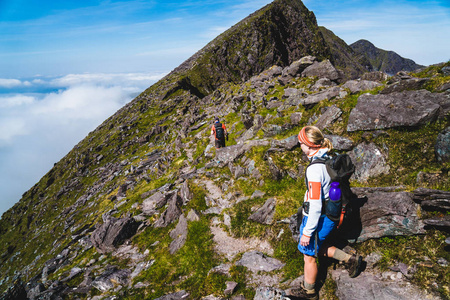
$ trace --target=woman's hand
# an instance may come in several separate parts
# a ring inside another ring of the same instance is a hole
[[[310,237],[303,235],[302,235],[300,240],[300,244],[301,246],[305,246],[309,245],[310,241]]]

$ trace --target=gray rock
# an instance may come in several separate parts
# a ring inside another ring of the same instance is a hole
[[[353,141],[347,138],[341,136],[335,135],[323,135],[327,138],[332,142],[333,148],[339,150],[348,151],[352,149],[354,145]]]
[[[305,105],[303,106],[315,104],[326,99],[331,99],[336,97],[340,95],[340,87],[332,87],[330,88],[325,90],[308,96],[307,97],[300,100],[300,104]]]
[[[147,215],[151,215],[154,214],[155,210],[159,209],[165,205],[166,205],[167,201],[167,199],[165,195],[159,191],[158,191],[143,201],[142,206],[142,212]]]
[[[260,272],[269,272],[283,268],[285,264],[276,259],[269,257],[258,251],[254,251],[246,252],[239,261],[236,262],[236,265],[243,266],[247,268],[251,271],[255,273]]]
[[[307,56],[303,57],[299,60],[294,62],[289,66],[284,69],[283,68],[282,74],[283,76],[287,76],[296,77],[296,76],[301,74],[306,68],[313,64],[316,60],[316,58],[312,56]]]
[[[284,91],[283,98],[289,98],[295,96],[301,95],[305,92],[301,89],[293,88],[286,88]]]
[[[364,73],[361,77],[362,80],[373,81],[383,82],[389,78],[389,75],[383,72],[379,71],[373,71],[375,72],[370,72]]]
[[[161,297],[154,299],[157,300],[174,300],[189,299],[190,294],[184,290],[181,291],[165,295]]]
[[[291,121],[292,124],[294,125],[298,125],[300,122],[302,117],[302,113],[300,112],[295,112],[293,113],[292,113],[290,117]]]
[[[435,146],[435,153],[436,157],[439,162],[445,162],[450,161],[450,127],[446,127],[443,131],[439,133]]]
[[[272,178],[277,181],[281,180],[284,176],[285,175],[282,169],[281,169],[274,163],[272,158],[270,157],[267,158],[267,164],[268,162],[269,169],[272,175]]]
[[[169,203],[168,207],[160,217],[154,224],[154,227],[165,227],[167,226],[176,220],[182,213],[181,209],[182,203],[180,196],[179,198],[177,192],[174,192],[168,202]]]
[[[224,290],[224,294],[227,295],[232,295],[234,292],[238,284],[235,282],[231,281],[227,281],[226,284],[226,289]]]
[[[126,240],[132,237],[136,232],[140,224],[140,223],[131,218],[132,217],[120,218],[109,217],[105,222],[92,233],[91,238],[92,243],[96,248],[99,253],[105,253],[113,251],[121,244]]]
[[[273,140],[272,142],[272,146],[276,146],[281,147],[289,151],[290,151],[299,146],[298,138],[297,135],[293,135],[295,136],[292,136],[282,140]]]
[[[423,88],[430,80],[431,79],[425,78],[407,78],[409,79],[401,80],[397,81],[392,84],[389,85],[379,93],[383,94],[387,94],[397,92],[401,92],[411,90],[419,90]]]
[[[331,86],[335,86],[337,84],[333,82],[330,79],[326,78],[320,78],[320,79],[316,81],[314,85],[309,89],[312,91],[317,91],[323,88]]]
[[[351,80],[346,82],[346,83],[342,85],[342,88],[347,89],[349,89],[352,94],[357,93],[362,91],[371,90],[377,87],[382,86],[382,84],[378,82],[365,80]]]
[[[187,216],[187,220],[192,221],[198,221],[200,220],[200,216],[198,214],[195,210],[191,209],[188,214]]]
[[[427,294],[404,279],[400,277],[393,280],[388,277],[384,279],[370,272],[364,272],[355,278],[350,278],[345,270],[338,269],[331,271],[331,275],[337,286],[336,295],[340,300],[351,300],[355,299],[376,300],[382,299],[385,300],[412,300],[435,299],[439,299],[441,298],[428,294]]]
[[[266,200],[265,204],[249,217],[248,219],[259,223],[269,225],[272,223],[274,214],[275,214],[276,199],[274,198],[270,198]]]
[[[238,158],[253,147],[262,146],[268,146],[270,142],[267,140],[251,140],[243,143],[222,148],[216,150],[216,160],[220,161],[220,165],[225,165],[233,161]]]
[[[305,69],[301,74],[304,77],[310,77],[327,78],[333,81],[337,81],[340,77],[339,73],[329,60],[326,60],[319,63],[315,62],[310,66]]]
[[[394,93],[386,95],[378,95],[364,94],[359,97],[356,107],[351,111],[348,122],[347,131],[368,130],[383,129],[397,127],[407,127],[425,124],[437,118],[439,114],[441,99],[446,96],[438,94],[433,94],[424,90],[419,91],[411,91],[399,93]]]
[[[246,112],[241,112],[241,121],[244,125],[246,129],[250,129],[253,125],[254,118],[253,117],[250,113]]]
[[[287,300],[290,298],[287,298],[284,291],[273,287],[258,287],[256,290],[255,296],[254,296],[253,300]]]
[[[127,269],[121,270],[114,266],[108,268],[104,273],[99,276],[92,282],[92,286],[102,292],[106,292],[114,288],[118,285],[122,285],[123,286],[127,284],[131,271]]]
[[[443,231],[450,231],[450,217],[449,215],[445,215],[441,217],[438,216],[430,218],[423,220],[424,224],[431,227],[439,229]]]
[[[331,105],[333,106],[328,107],[326,111],[320,116],[315,125],[317,127],[322,130],[326,128],[338,119],[342,114],[342,110],[337,107],[336,105]]]
[[[413,191],[413,200],[421,205],[422,208],[426,210],[433,210],[433,211],[437,210],[441,211],[446,212],[450,210],[450,191],[437,190],[433,189],[419,188]]]
[[[347,234],[359,242],[374,238],[378,238],[386,236],[425,234],[424,224],[417,214],[417,207],[413,200],[413,193],[403,192],[386,192],[375,189],[367,188],[363,189],[353,188],[352,190],[357,194],[359,198],[353,202],[353,205],[355,218],[352,223],[348,224],[348,230]]]
[[[186,205],[193,197],[193,195],[189,188],[189,185],[187,180],[183,182],[180,189],[180,195],[183,205]]]
[[[355,172],[353,176],[359,182],[366,182],[370,177],[374,177],[383,174],[388,174],[390,169],[386,162],[386,158],[374,143],[367,144],[363,143],[358,145],[354,150],[348,153],[352,160],[356,168]]]
[[[170,253],[173,254],[179,250],[185,243],[187,236],[188,232],[187,219],[181,214],[177,225],[174,230],[171,231],[169,235],[173,240],[170,245],[169,248]]]
[[[378,252],[374,252],[364,257],[364,261],[366,262],[367,266],[367,268],[374,268],[382,259],[382,254]]]
[[[258,190],[255,190],[252,195],[251,198],[251,199],[256,198],[260,198],[264,196],[265,194],[266,193]]]

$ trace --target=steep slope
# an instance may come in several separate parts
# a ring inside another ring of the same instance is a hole
[[[167,97],[180,89],[187,90],[200,97],[208,95],[220,85],[227,82],[241,82],[248,79],[253,75],[257,74],[274,65],[286,66],[291,62],[307,55],[314,55],[321,59],[330,58],[330,51],[324,42],[313,13],[306,8],[300,0],[276,0],[246,18],[223,33],[174,70],[154,87],[165,92],[161,97]]]
[[[402,57],[396,53],[392,51],[388,51],[380,49],[376,47],[370,42],[366,40],[360,40],[350,45],[350,47],[359,55],[355,58],[363,65],[367,64],[367,59],[370,63],[371,67],[368,71],[381,71],[391,75],[395,74],[400,71],[414,71],[418,69],[424,67],[417,64],[413,61]]]
[[[343,71],[345,79],[355,79],[359,77],[364,73],[371,70],[371,64],[369,60],[365,57],[361,57],[348,45],[344,41],[338,37],[330,30],[326,28],[321,26],[320,29],[325,40],[331,50],[332,56],[335,66],[339,69]]]

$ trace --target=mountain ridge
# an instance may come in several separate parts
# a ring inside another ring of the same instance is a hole
[[[349,46],[360,56],[354,58],[359,61],[363,64],[367,64],[367,60],[370,64],[366,68],[370,71],[381,71],[386,73],[389,75],[393,75],[400,71],[405,71],[412,72],[425,67],[425,66],[416,64],[413,60],[404,58],[399,55],[393,51],[389,51],[378,48],[370,42],[362,38]]]

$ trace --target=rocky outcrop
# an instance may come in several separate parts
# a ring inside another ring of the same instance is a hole
[[[436,157],[439,162],[446,162],[450,161],[450,127],[448,127],[445,129],[438,135],[437,140],[435,146],[435,153]]]
[[[114,250],[127,239],[131,238],[136,232],[140,222],[136,222],[133,218],[129,217],[125,218],[118,218],[110,217],[106,219],[104,223],[93,232],[91,236],[91,240],[93,244],[96,248],[99,253],[104,253],[110,252]]]
[[[235,263],[239,266],[244,266],[252,272],[270,272],[276,270],[281,269],[285,264],[276,259],[269,257],[258,251],[252,251],[244,253],[240,260]]]
[[[417,207],[413,200],[413,194],[405,192],[391,192],[376,188],[370,189],[364,189],[352,188],[352,191],[356,193],[358,198],[352,201],[353,215],[353,219],[343,231],[348,230],[346,234],[348,238],[360,242],[370,239],[385,236],[408,235],[425,234],[424,225],[417,214]]]
[[[437,118],[441,109],[440,103],[448,100],[445,95],[439,94],[434,94],[424,90],[413,91],[383,95],[375,95],[367,94],[361,95],[355,108],[351,111],[347,127],[347,131],[368,130],[383,129],[397,127],[408,127],[421,125],[431,121]]]
[[[366,182],[369,178],[388,173],[390,169],[389,165],[387,163],[386,156],[376,145],[372,143],[368,144],[365,143],[361,143],[348,153],[354,163],[355,167],[354,179],[360,182]]]
[[[274,198],[269,198],[264,204],[263,206],[259,208],[256,212],[251,215],[248,219],[259,223],[269,225],[272,223],[274,214],[275,213],[276,199]]]

